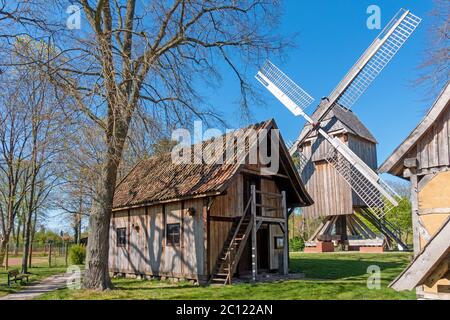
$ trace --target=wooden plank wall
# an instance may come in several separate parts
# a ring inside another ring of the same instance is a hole
[[[418,170],[429,169],[446,166],[450,166],[450,108],[447,108],[444,112],[435,122],[418,142],[417,146],[416,155],[418,162]]]
[[[110,250],[110,271],[137,274],[162,275],[167,276],[193,278],[204,275],[205,269],[205,261],[204,254],[205,250],[203,208],[203,199],[194,199],[192,200],[175,202],[163,205],[159,205],[115,212],[111,223]],[[180,245],[174,246],[166,244],[165,232],[167,223],[180,223]],[[116,243],[116,228],[127,227],[128,242],[126,247],[118,247]],[[195,215],[191,216],[187,210],[191,207],[195,209]]]
[[[351,189],[344,179],[339,176],[335,169],[324,160],[319,160],[315,162],[315,166],[307,166],[302,173],[302,178],[308,192],[314,200],[314,205],[302,209],[305,215],[312,218],[334,215],[348,214],[352,214],[352,193]],[[303,151],[306,157],[310,157],[311,153],[315,154],[316,159],[324,159],[325,153],[329,147],[325,146],[329,143],[325,141],[321,145],[313,144],[311,148],[311,141],[303,145]],[[346,140],[344,136],[340,136],[342,142]]]
[[[270,239],[269,242],[270,242],[269,253],[270,257],[269,258],[269,266],[271,270],[278,269],[279,267],[279,255],[283,255],[283,249],[275,249],[275,245],[274,240],[276,236],[282,237],[283,233],[279,225],[270,225],[269,234]]]
[[[281,198],[271,198],[266,196],[262,193],[261,200],[262,204],[266,206],[275,207],[280,208],[280,210],[270,210],[266,208],[262,208],[262,216],[281,218],[284,216],[281,210]],[[281,192],[278,187],[275,181],[268,177],[262,177],[261,182],[261,191],[264,192],[274,193],[281,194]]]
[[[375,171],[377,170],[377,157],[376,144],[360,138],[356,136],[349,134],[348,137],[348,145],[351,150],[372,169]],[[352,191],[353,206],[366,206],[364,202],[359,198],[356,193]]]
[[[243,180],[241,175],[238,175],[230,184],[225,194],[215,197],[210,209],[209,220],[209,238],[208,242],[209,248],[209,272],[212,272],[216,264],[219,255],[223,248],[223,245],[228,236],[233,223],[233,218],[242,216],[243,208]]]

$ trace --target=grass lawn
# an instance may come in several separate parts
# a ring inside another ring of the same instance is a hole
[[[307,279],[251,284],[237,284],[230,286],[215,286],[199,287],[186,282],[172,283],[166,281],[126,279],[113,279],[115,289],[107,292],[97,292],[86,290],[74,290],[64,289],[45,294],[38,299],[256,299],[396,299],[415,299],[415,291],[399,293],[386,287],[390,281],[404,269],[411,259],[411,254],[407,253],[364,254],[354,253],[309,254],[297,253],[291,253],[291,271],[305,273]],[[381,289],[368,289],[366,284],[369,275],[366,268],[371,265],[378,265],[381,270]]]
[[[66,271],[66,267],[61,266],[49,268],[47,263],[43,263],[41,264],[37,264],[29,269],[30,275],[29,279],[29,283],[41,280],[52,275],[63,273]],[[7,272],[3,267],[0,271],[0,296],[2,296],[19,291],[25,287],[18,282],[12,284],[11,288],[8,287],[7,282]],[[19,269],[20,271],[20,266],[11,266],[8,270],[15,269]]]

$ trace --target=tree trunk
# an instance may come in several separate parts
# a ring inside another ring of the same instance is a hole
[[[24,274],[28,273],[28,258],[30,249],[31,229],[33,214],[33,202],[34,198],[33,196],[30,196],[30,199],[33,199],[33,200],[30,200],[30,207],[27,214],[25,228],[25,233],[24,244],[22,260],[22,269],[21,273],[25,273]],[[32,185],[31,189],[31,193],[33,194],[34,188]]]
[[[9,239],[9,237],[6,237],[6,234],[4,238],[0,240],[0,266],[2,266],[4,265],[4,261],[6,253],[6,247],[8,243]]]
[[[32,264],[33,245],[32,245],[34,241],[36,230],[37,216],[37,212],[35,209],[34,215],[34,219],[31,232],[30,246],[28,261],[28,267],[31,268]]]
[[[110,279],[108,266],[109,246],[109,233],[113,199],[117,176],[118,162],[113,160],[113,155],[107,160],[107,164],[103,170],[104,174],[101,177],[102,180],[97,191],[97,195],[92,208],[89,220],[89,233],[87,249],[86,266],[86,270],[84,282],[84,287],[91,289],[102,290],[112,289],[112,284]]]
[[[18,253],[19,244],[20,238],[20,230],[21,230],[20,228],[21,224],[20,219],[17,219],[17,229],[15,243],[14,254],[17,255]]]
[[[0,241],[0,265],[3,265],[6,253],[7,244],[9,243],[11,231],[12,229],[12,225],[9,219],[8,224],[7,229],[6,229],[3,237]]]

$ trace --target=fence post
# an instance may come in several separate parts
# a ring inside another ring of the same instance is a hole
[[[9,245],[7,242],[6,247],[6,256],[5,265],[5,269],[8,270],[8,266],[9,254]]]
[[[68,248],[69,246],[67,242],[65,244],[65,250],[64,248],[65,252],[65,264],[67,268],[68,265]]]
[[[286,200],[286,192],[282,190],[282,209],[283,217],[285,221],[284,225],[283,242],[284,247],[283,248],[283,274],[286,275],[289,273],[289,247],[288,226],[288,218]]]
[[[252,225],[252,246],[251,244],[252,252],[252,280],[254,283],[257,279],[257,234],[256,223],[257,225],[256,216],[256,187],[255,185],[251,185],[251,213],[252,217],[250,221],[251,221]]]
[[[49,257],[48,262],[50,268],[51,266],[51,264],[52,260],[51,262],[52,250],[52,244],[50,241],[49,246]]]

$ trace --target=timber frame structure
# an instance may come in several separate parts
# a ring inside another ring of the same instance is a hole
[[[391,287],[397,290],[410,290],[415,288],[419,298],[430,299],[450,299],[450,271],[449,267],[450,255],[450,82],[448,82],[424,118],[403,142],[387,159],[380,167],[379,172],[392,174],[411,181],[412,218],[414,247],[415,258],[403,273],[391,283]]]
[[[302,142],[296,145],[300,152],[309,161],[302,163],[299,169],[303,181],[308,192],[315,201],[314,205],[307,207],[302,210],[305,216],[309,218],[321,218],[322,222],[306,243],[306,252],[327,252],[334,251],[334,242],[350,251],[373,252],[383,252],[385,247],[395,247],[396,243],[405,251],[408,247],[401,241],[398,228],[384,218],[379,218],[373,213],[356,193],[349,184],[327,160],[330,153],[333,149],[330,143],[314,131],[308,137],[307,135],[313,128],[308,122],[303,128],[297,140]],[[346,145],[365,163],[373,170],[377,170],[377,153],[376,149],[377,141],[369,130],[352,111],[336,104],[323,119],[321,123],[323,129],[332,137],[337,138]],[[312,116],[314,119],[319,118],[321,111],[328,100],[324,99]],[[364,219],[370,222],[377,229],[378,235],[367,225]],[[362,183],[356,179],[353,184]]]
[[[256,164],[234,161],[219,164],[206,162],[181,164],[174,162],[170,153],[158,155],[138,163],[119,184],[116,189],[110,232],[109,270],[112,275],[188,279],[199,283],[230,284],[234,277],[251,278],[254,282],[264,273],[274,272],[287,274],[289,270],[288,251],[288,217],[294,208],[307,206],[313,203],[303,184],[286,147],[280,135],[278,151],[270,150],[276,155],[279,167],[276,172],[267,173],[268,164],[261,164],[259,157]],[[245,142],[244,158],[248,160],[253,141],[249,139],[250,131],[260,134],[278,134],[278,128],[272,119],[231,133],[238,142],[241,137]],[[228,135],[201,143],[204,154],[214,154],[215,143],[230,136]],[[257,138],[255,144],[262,142]],[[268,136],[267,143],[272,143]]]

